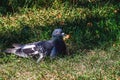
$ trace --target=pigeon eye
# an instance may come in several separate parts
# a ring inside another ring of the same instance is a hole
[[[56,34],[59,34],[59,31],[56,31]]]
[[[58,31],[55,32],[58,33]]]

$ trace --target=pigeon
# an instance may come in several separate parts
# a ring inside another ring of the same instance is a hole
[[[35,42],[22,45],[20,44],[15,44],[11,45],[15,48],[9,48],[4,51],[7,53],[12,53],[18,56],[27,58],[28,57],[33,57],[37,55],[38,56],[37,63],[38,63],[48,55],[48,57],[49,55],[51,59],[53,59],[59,54],[63,54],[61,55],[67,54],[67,50],[66,45],[63,39],[65,35],[67,34],[63,33],[63,30],[59,28],[58,29],[54,29],[54,31],[52,33],[52,38],[50,40],[42,41]]]

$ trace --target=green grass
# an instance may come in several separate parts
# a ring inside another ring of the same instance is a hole
[[[108,5],[104,5],[104,6],[100,8],[98,7],[93,7],[92,9],[86,8],[77,7],[79,8],[70,7],[68,8],[62,6],[62,7],[57,9],[49,8],[46,9],[44,8],[35,9],[37,8],[30,9],[32,8],[27,8],[19,9],[21,10],[17,13],[16,13],[9,15],[3,16],[5,15],[1,15],[0,20],[0,38],[2,39],[0,42],[1,45],[10,45],[13,43],[24,43],[36,41],[45,39],[49,39],[51,35],[50,35],[53,29],[58,27],[63,28],[63,30],[67,33],[71,35],[71,39],[70,42],[75,42],[75,45],[79,44],[78,45],[77,47],[80,48],[82,45],[83,49],[85,47],[91,48],[93,46],[100,45],[101,43],[104,44],[107,42],[111,42],[119,40],[120,32],[119,33],[120,28],[119,21],[119,14],[114,12],[115,10],[119,11],[117,7],[113,5],[106,6]],[[117,23],[118,20],[118,25]],[[17,39],[16,37],[17,35]]]
[[[119,52],[120,47],[119,45],[119,49],[113,48],[115,47],[109,48],[109,49],[105,51],[101,49],[88,50],[80,51],[79,54],[74,54],[70,56],[65,56],[67,57],[61,58],[59,57],[54,60],[53,61],[48,58],[47,58],[43,61],[37,64],[33,59],[29,59],[19,58],[13,55],[6,56],[8,57],[6,61],[5,59],[2,61],[0,61],[1,65],[0,66],[0,75],[1,79],[5,80],[9,79],[10,80],[21,80],[25,79],[36,80],[48,80],[52,79],[63,80],[119,80],[120,78],[120,50]]]
[[[47,40],[51,38],[51,34],[54,28],[61,28],[65,31],[63,32],[70,34],[70,39],[66,41],[66,43],[71,55],[63,57],[59,57],[54,60],[50,60],[49,57],[47,58],[43,61],[37,64],[36,61],[30,58],[27,59],[18,57],[14,55],[10,55],[0,52],[0,80],[27,80],[25,79],[34,80],[89,80],[119,80],[120,78],[120,19],[120,13],[119,15],[120,10],[119,8],[120,4],[112,0],[107,1],[95,0],[69,0],[72,2],[68,2],[61,0],[60,1],[60,2],[56,0],[50,0],[50,2],[45,3],[47,2],[37,0],[33,1],[34,0],[24,0],[18,5],[19,2],[17,2],[14,0],[9,0],[7,4],[4,0],[4,5],[0,6],[0,51],[5,49],[12,46],[10,45],[14,43],[19,43],[24,44],[42,40]],[[42,3],[47,5],[43,6]],[[8,6],[11,8],[13,9],[9,9]],[[31,4],[31,3],[35,3],[36,4]],[[77,1],[77,3],[75,2],[73,1]],[[26,1],[26,2],[25,4],[24,1]],[[29,1],[30,1],[28,4],[27,3]]]

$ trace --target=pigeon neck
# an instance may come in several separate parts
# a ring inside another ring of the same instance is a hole
[[[52,40],[52,42],[56,42],[57,40],[58,39],[53,37]]]
[[[52,38],[52,42],[55,43],[58,41],[62,41],[62,39],[61,38],[53,37]]]

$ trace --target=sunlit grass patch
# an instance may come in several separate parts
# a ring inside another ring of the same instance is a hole
[[[54,60],[49,60],[51,59],[47,58],[43,61],[37,64],[34,59],[29,59],[19,58],[14,56],[15,59],[10,62],[5,63],[0,65],[0,72],[1,78],[6,79],[19,79],[17,80],[26,79],[30,79],[34,80],[39,79],[46,79],[44,80],[52,79],[56,79],[60,80],[63,79],[84,80],[99,80],[97,79],[105,80],[103,79],[111,80],[113,79],[118,80],[120,76],[119,74],[120,68],[120,55],[115,53],[113,52],[115,51],[108,52],[110,51],[106,51],[99,49],[94,49],[96,50],[91,50],[86,52],[82,52],[81,50],[81,54],[76,54],[62,58],[59,57]]]

